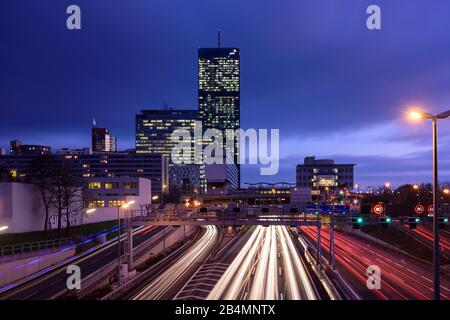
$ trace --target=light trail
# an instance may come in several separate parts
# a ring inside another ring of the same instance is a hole
[[[274,300],[283,297],[294,300],[311,299],[318,299],[316,292],[296,249],[287,228],[283,226],[273,226],[267,227],[257,226],[252,235],[241,251],[223,275],[209,295],[207,299],[218,300],[216,299],[235,300],[245,298],[251,300]],[[277,257],[279,253],[281,260]],[[283,289],[280,284],[284,284]]]
[[[429,241],[432,242],[434,241],[434,237],[433,228],[428,226],[421,225],[416,227],[418,228],[416,229],[411,229],[412,232],[417,234],[425,238]],[[450,251],[450,242],[447,237],[445,233],[440,230],[439,229],[440,235],[440,246],[444,249],[448,251]],[[407,226],[404,227],[408,228]]]
[[[276,236],[276,232],[274,227],[271,227],[270,231],[271,233],[270,235],[272,240],[270,249],[269,262],[268,272],[266,282],[267,283],[266,287],[265,298],[268,300],[278,300],[279,298],[278,280],[277,273],[278,265],[277,248],[277,244],[275,240]]]
[[[263,228],[259,225],[233,262],[222,276],[219,281],[208,296],[208,300],[217,300],[221,299],[228,300],[238,299],[244,285],[246,276],[251,270],[252,263],[257,253],[263,234]]]
[[[340,232],[335,231],[335,245],[336,259],[339,265],[346,269],[354,275],[358,281],[365,286],[367,278],[365,273],[368,266],[372,264],[378,265],[382,271],[382,289],[373,291],[380,299],[399,299],[403,300],[410,299],[419,299],[424,300],[432,298],[432,290],[431,273],[428,267],[406,257],[401,257],[391,253],[376,246],[370,245],[359,239]],[[327,253],[329,252],[329,230],[324,228],[322,231],[323,240],[322,245]],[[441,295],[442,299],[449,300],[448,281],[443,279],[442,291]],[[307,227],[301,228],[310,239],[316,240],[316,235],[315,228]]]
[[[271,228],[265,228],[264,233],[264,242],[260,254],[259,258],[259,262],[257,266],[253,283],[249,296],[249,300],[262,300],[269,290],[269,288],[266,289],[266,280],[268,276],[268,270],[269,260],[271,248],[271,244],[277,240],[272,239],[271,232]],[[276,273],[276,264],[275,266],[275,275]],[[273,294],[271,291],[269,294]]]
[[[312,283],[308,275],[304,265],[300,259],[291,237],[288,232],[286,227],[277,227],[285,234],[286,242],[288,246],[291,253],[291,258],[294,262],[295,270],[298,274],[300,278],[300,282],[302,285],[306,294],[307,299],[312,300],[318,299],[316,292],[313,287]]]
[[[206,258],[206,257],[215,245],[218,233],[217,227],[213,226],[205,226],[206,230],[201,239],[194,244],[192,248],[187,252],[171,266],[163,272],[138,294],[132,300],[154,300],[161,299],[171,288],[174,284],[188,272],[193,264],[202,259]]]

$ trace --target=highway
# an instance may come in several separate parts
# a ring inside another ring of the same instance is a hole
[[[199,240],[195,242],[192,246],[171,265],[169,266],[132,298],[134,300],[147,300],[168,299],[173,296],[174,286],[178,285],[182,285],[185,280],[196,271],[196,266],[204,261],[212,251],[218,240],[218,228],[214,226],[204,226],[205,231]]]
[[[359,237],[335,230],[335,252],[337,269],[344,277],[365,299],[402,300],[432,299],[433,295],[433,283],[432,266],[397,252],[384,248],[377,244],[366,241]],[[366,270],[369,265],[376,265],[380,267],[381,271],[381,289],[377,290],[369,290],[366,285],[367,281]],[[448,277],[442,276],[441,281],[441,299],[448,300],[450,296],[449,288],[450,284]],[[321,235],[325,258],[329,253],[329,228],[322,228]],[[316,228],[310,227],[302,227],[302,231],[307,238],[316,242]]]
[[[50,299],[62,291],[66,289],[66,281],[68,276],[66,272],[66,267],[65,265],[44,274],[38,278],[19,286],[0,295],[0,299],[22,300],[27,299],[39,300]],[[75,264],[79,266],[82,274],[82,278],[98,270],[105,265],[113,261],[117,260],[117,242],[113,241],[108,245],[85,256],[70,262],[70,264]],[[154,236],[163,230],[163,227],[158,227],[150,226],[135,232],[133,244],[135,247]],[[121,244],[123,245],[123,239]]]
[[[426,239],[429,244],[432,245],[434,237],[433,228],[433,227],[430,222],[429,224],[422,225],[418,225],[416,229],[411,229],[412,232]],[[449,232],[443,229],[441,229],[440,231],[439,229],[440,240],[440,244],[443,250],[450,252],[450,236]],[[407,226],[404,227],[408,228]]]
[[[242,249],[229,266],[208,296],[208,299],[216,300],[220,299],[227,300],[267,300],[272,299],[313,300],[319,299],[311,279],[307,273],[306,269],[298,254],[297,250],[288,231],[286,226],[273,226],[267,227],[257,226]]]

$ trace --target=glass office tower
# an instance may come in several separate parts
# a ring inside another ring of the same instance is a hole
[[[178,185],[185,181],[189,180],[188,184],[192,185],[197,189],[201,188],[204,173],[199,171],[199,165],[194,163],[194,145],[195,141],[194,132],[198,115],[197,110],[175,110],[166,106],[162,109],[158,110],[142,110],[136,117],[136,139],[135,141],[136,153],[163,154],[169,161],[169,165],[170,185],[174,184]],[[183,161],[183,164],[175,164],[172,158],[172,151],[177,142],[171,139],[173,131],[177,129],[186,129],[192,136],[190,142],[192,149],[190,155],[182,154],[182,158],[176,160]]]
[[[171,137],[174,130],[179,129],[186,129],[193,135],[195,127],[195,123],[198,118],[198,114],[196,110],[175,110],[168,108],[160,110],[143,110],[138,114],[136,116],[136,153],[164,154],[170,160],[173,147],[178,143],[176,141],[172,141]],[[194,146],[194,139],[192,136],[191,145]]]
[[[211,128],[222,130],[231,129],[235,130],[240,128],[240,55],[239,48],[198,48],[198,98],[199,118],[202,122],[203,130]],[[234,155],[235,163],[238,164],[239,155],[239,137],[236,137],[233,150],[228,150],[230,154]],[[240,166],[238,165],[238,180],[240,186]]]

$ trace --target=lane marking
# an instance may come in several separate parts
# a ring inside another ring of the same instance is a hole
[[[406,268],[408,271],[416,275],[417,275],[417,272],[414,271],[408,268]]]

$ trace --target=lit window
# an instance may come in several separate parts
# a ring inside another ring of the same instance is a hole
[[[100,189],[101,187],[101,183],[99,182],[90,182],[89,185],[89,189]]]

